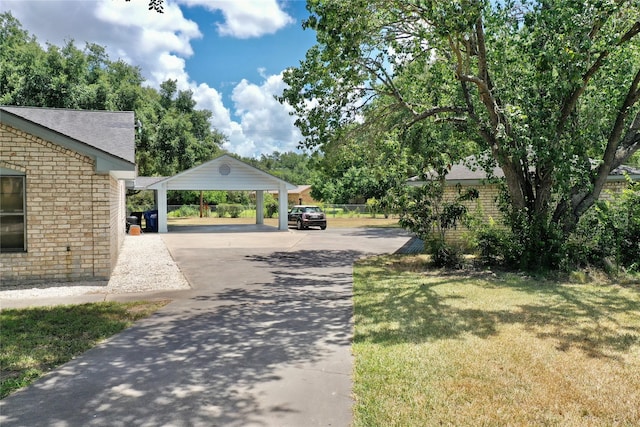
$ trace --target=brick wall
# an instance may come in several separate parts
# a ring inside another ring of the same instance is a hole
[[[26,177],[26,228],[27,251],[20,253],[0,253],[0,272],[3,286],[14,283],[75,281],[80,280],[107,280],[117,260],[117,253],[124,235],[124,212],[115,196],[122,184],[107,175],[96,175],[94,162],[91,158],[5,125],[0,125],[0,164],[4,167],[24,172]],[[119,230],[117,226],[118,221],[122,224]]]
[[[124,241],[126,229],[125,225],[126,221],[126,200],[125,196],[126,192],[125,182],[110,177],[110,196],[109,194],[110,205],[110,264],[113,268],[116,265],[119,251]]]
[[[313,205],[318,203],[311,195],[311,187],[299,193],[292,193],[288,194],[288,203],[291,205],[306,204]]]
[[[498,208],[497,200],[499,193],[499,186],[495,184],[476,184],[478,185],[462,186],[462,192],[469,188],[476,188],[479,192],[479,198],[473,201],[464,202],[470,214],[481,214],[480,217],[483,218],[483,222],[488,223],[493,220],[497,226],[502,226],[502,214]],[[607,182],[599,198],[608,201],[612,198],[612,194],[621,192],[629,185],[623,180],[621,181],[613,181]],[[465,246],[469,238],[469,230],[460,224],[456,229],[447,230],[446,234],[447,240],[455,241]],[[458,188],[452,185],[446,187],[442,200],[451,201],[458,197]]]

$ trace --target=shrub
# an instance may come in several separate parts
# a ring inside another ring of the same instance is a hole
[[[195,207],[190,205],[183,205],[178,209],[168,213],[168,217],[188,217],[199,216],[199,207]]]
[[[232,219],[233,218],[239,218],[243,211],[244,211],[244,207],[241,205],[235,204],[233,204],[229,206],[229,213]]]
[[[218,204],[216,207],[216,212],[218,217],[221,218],[225,217],[227,215],[228,211],[228,205],[226,204]]]
[[[583,267],[590,264],[610,271],[613,262],[615,269],[624,268],[630,271],[640,271],[640,183],[630,183],[628,188],[624,190],[619,194],[615,194],[610,201],[602,200],[595,204],[592,209],[583,215],[576,229],[569,239],[566,246],[567,264],[569,268]]]
[[[475,232],[476,249],[481,262],[488,265],[496,265],[503,261],[507,256],[508,232],[504,229],[498,227],[492,222],[489,224],[480,226]]]
[[[434,239],[429,242],[429,252],[432,257],[432,261],[435,267],[458,269],[463,267],[463,258],[462,251],[457,247],[439,239]]]
[[[376,214],[377,214],[380,203],[377,199],[373,198],[369,198],[366,203],[366,206],[368,211],[372,218],[376,218]]]
[[[279,210],[278,201],[272,197],[266,200],[265,201],[265,216],[268,218],[272,218],[277,214]]]
[[[468,215],[468,207],[463,203],[477,199],[479,194],[477,189],[471,188],[463,192],[461,186],[457,187],[458,195],[453,201],[443,201],[444,189],[444,181],[430,181],[421,187],[412,189],[412,193],[409,201],[400,202],[401,208],[399,223],[402,227],[414,232],[416,236],[426,241],[433,237],[444,242],[448,230],[455,229],[459,223],[464,223]]]
[[[222,218],[228,215],[232,218],[239,218],[244,210],[244,206],[239,204],[219,204],[217,208],[218,217]]]

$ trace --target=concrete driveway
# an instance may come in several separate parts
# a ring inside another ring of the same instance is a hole
[[[329,229],[325,231],[251,232],[201,233],[197,231],[163,234],[164,242],[194,289],[171,293],[174,301],[159,312],[65,365],[28,388],[0,401],[1,425],[61,426],[349,426],[352,419],[352,263],[358,258],[374,254],[395,252],[411,238],[398,229]]]

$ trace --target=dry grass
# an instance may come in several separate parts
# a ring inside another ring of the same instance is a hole
[[[426,271],[424,257],[380,257],[360,263],[354,272],[356,384],[356,426],[420,426],[443,425],[468,426],[489,425],[640,426],[640,288],[629,286],[588,284],[584,285],[540,281],[512,274],[439,275]]]
[[[334,217],[328,216],[328,227],[333,228],[375,227],[398,227],[398,218],[392,218],[386,219],[381,217],[377,218],[365,217]],[[172,226],[212,225],[227,225],[250,224],[255,224],[255,217],[245,218],[227,218],[207,217],[203,218],[195,217],[182,217],[178,218],[168,218],[168,225]],[[278,226],[278,219],[274,218],[264,218],[265,225],[276,227]]]

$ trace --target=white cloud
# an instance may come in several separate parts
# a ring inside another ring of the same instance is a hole
[[[215,23],[221,35],[245,39],[274,33],[287,25],[291,24],[296,21],[281,9],[276,0],[221,0],[217,1],[205,0],[177,0],[182,4],[190,6],[201,6],[212,11],[220,11],[224,17],[224,23]]]
[[[275,151],[285,152],[295,150],[301,137],[300,133],[293,125],[294,118],[289,115],[290,107],[281,105],[273,96],[280,95],[285,86],[281,75],[267,77],[261,85],[253,84],[244,79],[234,88],[232,98],[235,108],[234,114],[240,118],[240,122],[234,121],[231,117],[230,111],[224,106],[221,94],[204,83],[191,88],[199,107],[212,111],[212,124],[216,129],[224,134],[227,138],[224,148],[240,155],[248,157],[255,157]]]
[[[257,156],[277,150],[283,152],[295,149],[300,136],[293,124],[293,118],[288,115],[289,108],[278,103],[272,96],[281,94],[284,87],[281,75],[267,77],[265,69],[258,70],[264,81],[259,86],[240,77],[232,95],[233,111],[238,118],[234,120],[220,93],[206,83],[193,81],[186,70],[186,60],[194,54],[190,41],[203,37],[197,24],[185,18],[177,3],[166,0],[163,15],[148,11],[146,0],[133,0],[129,2],[122,0],[1,0],[0,11],[9,10],[21,23],[24,29],[35,35],[41,44],[48,42],[59,46],[72,39],[82,48],[87,41],[106,47],[110,59],[121,59],[140,68],[149,85],[156,87],[166,79],[176,79],[179,90],[192,89],[197,107],[213,111],[212,126],[227,136],[226,150],[245,156]],[[220,11],[225,19],[219,26],[219,31],[232,37],[256,37],[274,32],[292,22],[292,18],[281,10],[275,0],[218,0],[177,0],[181,5],[201,5],[209,10]]]
[[[260,86],[251,83],[244,79],[234,88],[232,96],[236,110],[235,114],[240,117],[240,122],[244,135],[254,143],[255,151],[261,153],[271,152],[275,150],[282,151],[291,151],[296,149],[301,136],[298,130],[293,126],[294,118],[288,114],[292,109],[288,106],[280,104],[274,97],[281,95],[285,85],[282,74],[267,77]]]
[[[113,32],[120,33],[120,39],[114,41],[119,48],[125,51],[128,62],[140,66],[150,85],[156,87],[162,82],[168,79],[174,79],[178,81],[178,87],[183,90],[189,86],[189,77],[185,68],[185,59],[193,54],[191,40],[203,37],[196,23],[185,18],[177,5],[169,2],[165,3],[164,14],[153,13],[148,10],[146,1],[133,1],[129,2],[109,0],[101,0],[97,6],[95,15],[100,25],[105,25]]]

